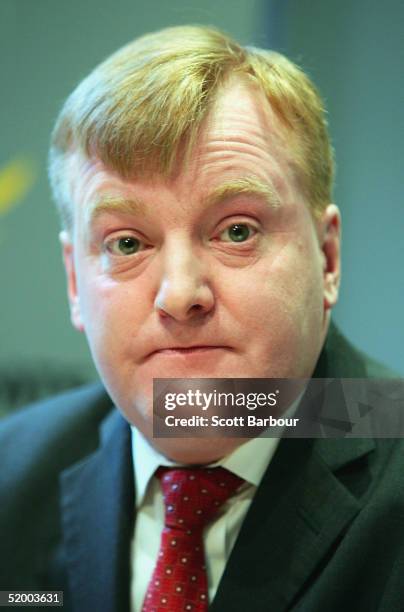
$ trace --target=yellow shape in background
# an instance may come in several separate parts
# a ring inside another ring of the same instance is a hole
[[[32,186],[36,178],[36,174],[32,160],[21,157],[14,159],[5,166],[0,169],[0,215],[3,215],[20,203]]]

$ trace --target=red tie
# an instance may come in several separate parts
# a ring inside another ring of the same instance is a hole
[[[234,494],[244,481],[223,468],[160,468],[155,472],[161,483],[165,505],[165,525],[162,533],[160,549],[156,565],[145,596],[142,612],[206,612],[208,608],[208,590],[203,541],[203,530],[213,518],[225,501]]]

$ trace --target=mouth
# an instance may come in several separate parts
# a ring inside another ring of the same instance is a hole
[[[182,356],[202,355],[206,353],[211,353],[216,351],[225,350],[230,350],[230,347],[222,345],[193,345],[195,346],[183,347],[170,347],[158,349],[149,354],[149,358],[155,355],[179,356],[184,355]]]
[[[223,345],[211,344],[196,344],[191,346],[169,346],[157,349],[156,349],[147,355],[146,359],[150,359],[152,357],[162,356],[171,357],[195,358],[200,357],[208,357],[219,351],[227,351],[231,350],[231,347]]]

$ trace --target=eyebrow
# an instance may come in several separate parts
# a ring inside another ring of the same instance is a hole
[[[243,195],[253,197],[258,197],[264,199],[267,205],[271,208],[278,208],[281,204],[280,196],[273,185],[255,177],[245,177],[224,182],[213,190],[205,199],[205,206],[209,207],[217,204],[225,200]]]
[[[271,209],[278,208],[281,204],[280,196],[274,186],[267,182],[254,177],[246,177],[227,181],[219,185],[205,197],[203,199],[203,208],[208,208],[217,205],[226,200],[244,195],[248,197],[258,197],[264,200]],[[117,196],[104,194],[96,199],[91,204],[87,212],[87,220],[89,224],[93,223],[98,217],[105,213],[112,213],[134,215],[134,214],[143,215],[148,206],[145,202],[137,198],[124,198]]]
[[[99,217],[103,214],[111,214],[118,213],[131,215],[136,214],[143,215],[146,208],[146,205],[142,200],[133,198],[123,198],[119,196],[103,194],[93,200],[86,212],[87,222],[90,226]]]

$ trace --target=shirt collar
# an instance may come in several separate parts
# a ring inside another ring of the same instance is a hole
[[[248,441],[237,448],[231,453],[217,462],[209,464],[213,467],[220,466],[227,469],[252,485],[258,486],[268,465],[272,458],[279,443],[280,438],[257,437]],[[173,467],[180,464],[171,461],[159,453],[135,427],[131,425],[132,441],[132,450],[137,508],[142,504],[149,481],[159,466]]]

